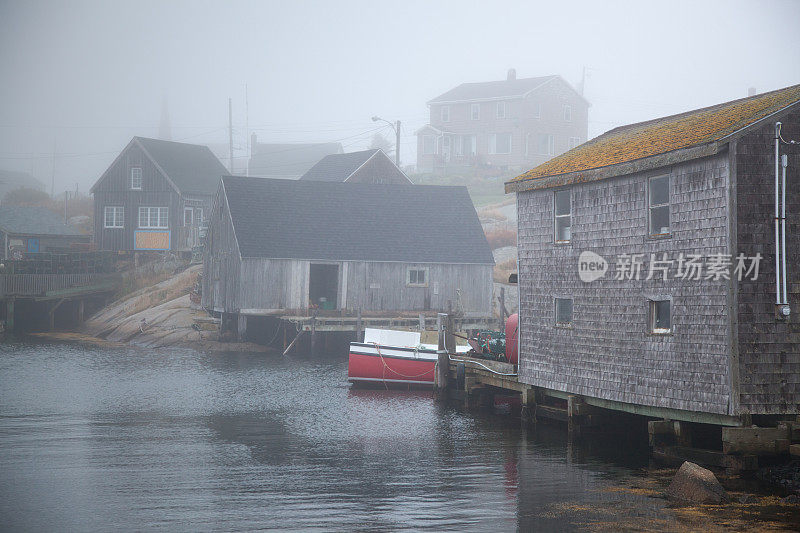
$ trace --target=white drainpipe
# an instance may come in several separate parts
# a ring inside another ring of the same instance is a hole
[[[781,231],[782,275],[783,304],[785,304],[787,309],[789,304],[787,290],[787,279],[788,277],[786,263],[786,216],[786,175],[788,163],[788,157],[785,153],[781,158],[782,174],[782,195],[781,218]]]
[[[781,274],[781,253],[779,227],[780,205],[779,182],[779,134],[781,123],[777,122],[775,126],[775,209],[774,217],[775,219],[775,259],[776,281],[776,305],[782,305]]]

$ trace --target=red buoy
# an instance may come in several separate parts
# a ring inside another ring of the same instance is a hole
[[[514,364],[518,364],[518,344],[517,340],[518,332],[518,313],[514,313],[508,317],[505,326],[505,333],[506,347],[505,351],[507,362]]]

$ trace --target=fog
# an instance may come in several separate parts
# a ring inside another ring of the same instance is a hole
[[[156,137],[163,103],[168,108],[172,140],[227,144],[228,98],[232,99],[236,158],[246,158],[247,130],[266,142],[341,141],[347,152],[367,147],[376,130],[390,137],[390,131],[369,119],[374,115],[403,122],[401,158],[404,165],[415,164],[415,130],[427,122],[427,101],[462,82],[500,80],[512,66],[520,77],[559,74],[575,86],[586,72],[585,95],[590,102],[589,129],[590,138],[614,127],[745,96],[749,86],[762,92],[800,83],[800,3],[794,0],[681,2],[432,2],[428,1],[218,2],[39,2],[0,1],[0,168],[31,172],[49,187],[54,165],[55,191],[90,187],[133,135]]]

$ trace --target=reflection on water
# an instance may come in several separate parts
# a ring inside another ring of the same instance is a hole
[[[202,354],[189,350],[152,351],[21,344],[0,346],[0,514],[8,530],[97,530],[124,529],[235,530],[265,528],[297,529],[450,530],[565,530],[584,524],[585,505],[622,503],[654,518],[665,512],[662,500],[604,490],[642,465],[647,456],[626,454],[619,446],[594,450],[570,446],[563,431],[540,428],[535,434],[519,431],[518,421],[506,416],[466,413],[434,403],[430,392],[351,390],[346,383],[346,361],[255,354]]]

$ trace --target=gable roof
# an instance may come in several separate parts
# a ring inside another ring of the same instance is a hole
[[[507,192],[524,189],[563,185],[571,183],[620,175],[636,171],[635,162],[664,155],[662,165],[716,153],[720,147],[728,142],[728,137],[800,102],[800,84],[786,88],[662,118],[615,128],[512,179],[506,185]],[[599,169],[609,169],[604,173],[599,173]],[[678,157],[679,151],[686,151]]]
[[[251,176],[297,178],[301,176],[324,157],[331,154],[342,154],[342,147],[339,142],[332,143],[305,143],[283,144],[256,143],[252,145],[252,152],[249,162],[248,171]]]
[[[84,235],[75,227],[64,223],[63,217],[43,207],[27,206],[6,206],[0,206],[0,230],[13,234],[60,236],[77,236]]]
[[[213,194],[217,189],[221,176],[229,172],[207,146],[191,144],[140,137],[133,138],[181,193]]]
[[[465,187],[388,185],[252,178],[227,176],[221,181],[230,211],[236,237],[242,257],[291,258],[317,260],[356,260],[393,262],[493,264],[493,257],[474,207]]]
[[[499,99],[518,97],[522,97],[548,83],[559,80],[571,88],[573,87],[557,75],[517,79],[509,79],[497,81],[469,83],[464,83],[430,100],[427,104],[437,104]]]
[[[357,171],[374,158],[381,158],[387,162],[400,174],[410,183],[412,182],[381,149],[372,149],[363,151],[340,154],[333,154],[326,156],[299,178],[302,180],[325,181],[335,181],[342,182],[346,181]]]

